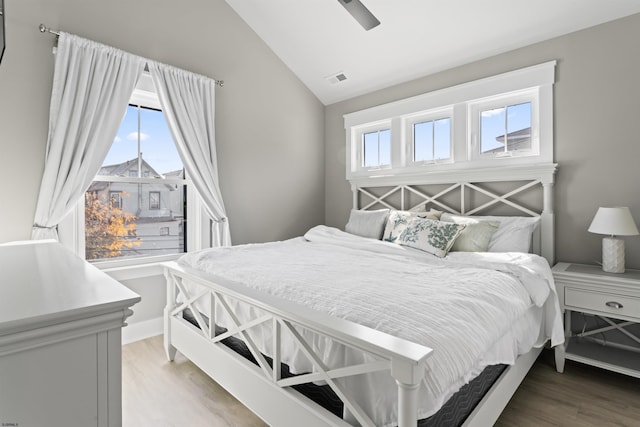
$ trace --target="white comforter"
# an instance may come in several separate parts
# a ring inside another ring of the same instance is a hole
[[[454,252],[441,259],[421,251],[385,242],[354,236],[329,227],[317,226],[299,238],[279,242],[210,249],[185,255],[178,261],[182,265],[199,269],[216,276],[233,280],[274,295],[432,348],[434,353],[427,363],[427,370],[420,392],[419,417],[431,416],[459,388],[482,371],[485,366],[500,363],[512,364],[518,355],[544,343],[548,338],[554,346],[564,341],[558,303],[551,273],[546,260],[535,255],[516,253],[470,253]],[[354,392],[360,405],[370,414],[377,425],[390,425],[397,422],[397,391],[395,383],[387,372],[362,376],[343,384]],[[345,346],[315,336],[313,342],[330,368],[363,357]],[[312,368],[304,356],[290,344],[282,359],[296,372],[304,372]],[[267,336],[260,350],[270,354],[271,341]],[[268,335],[269,331],[257,329],[253,336]]]

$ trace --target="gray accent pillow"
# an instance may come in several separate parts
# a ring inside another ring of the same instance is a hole
[[[479,221],[471,222],[454,220],[453,223],[465,224],[466,227],[455,241],[450,251],[479,252],[487,252],[491,239],[498,229],[500,225],[500,221]]]
[[[382,237],[389,213],[389,209],[384,209],[369,211],[352,209],[350,213],[349,219],[345,227],[345,231],[351,234],[380,240]]]

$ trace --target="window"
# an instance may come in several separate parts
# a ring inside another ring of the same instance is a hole
[[[529,89],[504,94],[469,103],[469,113],[471,117],[472,132],[477,136],[477,142],[472,141],[471,158],[480,159],[539,156],[540,152],[539,144],[540,138],[538,94],[536,90]]]
[[[411,140],[411,161],[418,164],[427,164],[436,162],[447,161],[451,159],[451,117],[445,117],[427,119],[422,117],[418,119],[413,119],[409,121]]]
[[[531,102],[514,105],[510,105],[480,112],[480,150],[481,154],[491,153],[504,154],[520,150],[531,150]]]
[[[154,192],[149,192],[149,209],[152,210],[156,210],[160,209],[160,192],[156,191],[152,191]]]
[[[363,167],[367,168],[389,166],[391,161],[390,158],[390,152],[391,144],[390,137],[391,133],[390,129],[385,129],[363,133]]]
[[[185,178],[182,164],[164,117],[162,111],[133,103],[128,108],[117,135],[101,168],[91,185],[85,198],[85,256],[87,260],[107,260],[182,253],[186,251],[187,239],[183,232],[169,233],[171,229],[184,230],[186,218],[186,187],[189,183]]]
[[[121,209],[122,207],[121,193],[118,191],[119,192],[110,191],[109,193],[109,197],[111,205],[111,207],[117,209]],[[98,195],[93,192],[94,198]]]
[[[425,169],[440,170],[538,163],[551,163],[553,159],[553,86],[555,79],[555,60],[546,63],[458,85],[344,115],[347,140],[346,161],[347,179],[403,174],[407,175],[424,173]]]

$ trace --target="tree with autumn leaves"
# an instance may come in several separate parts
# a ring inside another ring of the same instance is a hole
[[[86,242],[85,255],[87,260],[118,257],[124,248],[130,249],[141,244],[136,238],[136,216],[126,212],[116,205],[103,194],[99,196],[92,192],[86,192],[85,197],[85,226]]]

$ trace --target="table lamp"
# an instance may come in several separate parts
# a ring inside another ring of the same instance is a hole
[[[588,231],[592,233],[609,235],[602,240],[602,267],[603,271],[613,273],[624,273],[625,269],[625,259],[624,240],[616,238],[615,236],[621,236],[638,235],[639,232],[628,207],[599,207],[598,211],[593,219]]]

